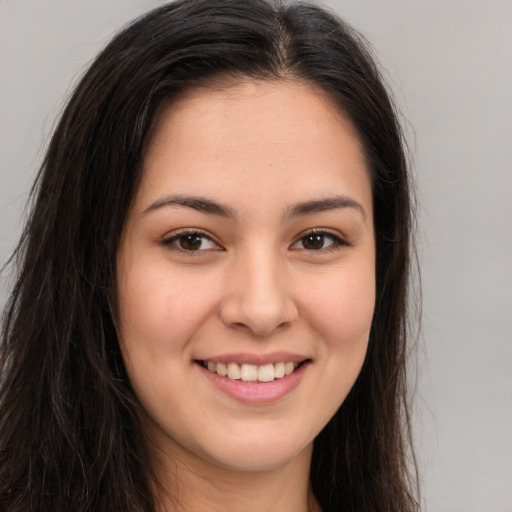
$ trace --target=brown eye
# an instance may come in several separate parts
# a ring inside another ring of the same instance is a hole
[[[200,232],[183,232],[181,233],[162,240],[162,244],[167,247],[176,251],[180,251],[186,253],[190,253],[194,252],[199,253],[210,250],[221,249],[210,237]]]
[[[305,249],[310,250],[316,250],[324,248],[325,239],[325,235],[321,234],[311,234],[302,238],[302,244]]]
[[[316,232],[311,232],[300,238],[290,247],[295,250],[318,251],[334,249],[350,245],[350,244],[341,238],[329,232],[323,232],[320,231]]]
[[[195,251],[200,249],[204,238],[204,236],[193,234],[189,234],[178,237],[178,241],[179,245],[182,249],[190,251]]]

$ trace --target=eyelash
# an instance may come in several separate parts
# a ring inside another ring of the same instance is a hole
[[[322,247],[319,249],[309,249],[305,248],[303,249],[309,252],[323,252],[323,253],[341,249],[342,248],[351,246],[351,244],[344,239],[337,235],[329,231],[322,229],[315,229],[302,234],[292,245],[292,247],[298,243],[305,240],[307,238],[313,236],[323,237],[324,242],[326,238],[332,240],[332,243],[326,247]]]
[[[171,250],[182,254],[186,254],[192,256],[197,256],[211,249],[197,249],[199,250],[186,249],[178,245],[181,238],[182,242],[186,237],[195,237],[210,241],[220,250],[222,249],[212,238],[205,233],[199,230],[188,229],[177,233],[175,233],[171,236],[162,240],[163,245]]]
[[[187,237],[194,237],[212,242],[217,248],[216,250],[223,250],[212,238],[205,233],[199,230],[188,229],[174,234],[167,238],[163,239],[161,243],[166,247],[175,252],[192,256],[197,256],[202,254],[206,251],[210,251],[213,249],[187,249],[178,245],[182,241]],[[326,247],[322,247],[318,249],[308,249],[304,247],[301,249],[311,253],[318,252],[328,252],[351,246],[351,244],[342,238],[328,231],[320,229],[314,229],[303,234],[292,244],[292,248],[299,243],[312,236],[323,237],[321,242],[325,243],[325,239],[329,239],[333,242]],[[292,249],[295,250],[302,250],[300,249]]]

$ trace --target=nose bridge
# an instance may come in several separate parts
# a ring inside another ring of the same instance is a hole
[[[272,244],[259,243],[250,247],[236,255],[228,272],[228,284],[221,311],[223,322],[232,327],[243,327],[260,336],[268,335],[276,329],[291,323],[297,317],[297,311],[291,291],[285,259]]]

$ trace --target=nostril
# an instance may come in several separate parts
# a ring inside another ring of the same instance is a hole
[[[219,312],[221,321],[228,327],[243,331],[248,331],[257,336],[265,336],[289,326],[298,316],[296,304],[286,291],[281,289],[277,290],[271,296],[269,293],[263,294],[261,284],[253,287],[241,286],[234,289],[226,296],[220,305]]]

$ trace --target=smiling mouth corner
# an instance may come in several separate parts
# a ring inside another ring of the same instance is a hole
[[[195,362],[205,368],[210,372],[229,379],[252,383],[267,383],[290,375],[297,369],[305,363],[311,360],[305,360],[301,362],[285,362],[270,363],[263,365],[244,364],[239,364],[235,362],[224,363],[211,361],[197,360]]]

